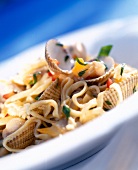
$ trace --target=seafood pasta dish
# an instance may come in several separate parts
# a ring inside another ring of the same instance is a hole
[[[77,43],[73,45],[66,45],[59,43],[57,40],[53,39],[46,42],[45,53],[45,58],[40,58],[34,63],[30,65],[9,80],[0,80],[0,84],[4,87],[0,91],[0,128],[1,136],[0,156],[3,156],[9,153],[19,152],[26,148],[45,142],[55,137],[59,137],[67,132],[77,128],[101,115],[106,114],[106,112],[116,106],[129,96],[137,91],[138,77],[138,70],[124,63],[116,63],[113,58],[109,56],[112,46],[112,45],[102,46],[97,56],[93,57],[89,54],[87,54],[85,47],[82,43]]]

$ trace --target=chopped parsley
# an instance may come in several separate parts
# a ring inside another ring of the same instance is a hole
[[[78,73],[79,77],[83,76],[84,73],[85,75],[85,72],[89,69],[84,69],[86,70],[81,71]]]
[[[106,111],[108,111],[110,110],[106,108],[102,108]]]
[[[57,46],[59,46],[63,47],[63,44],[59,43],[56,43]]]
[[[134,86],[133,91],[134,94],[137,90],[136,91],[136,86]]]
[[[108,70],[108,68],[106,64],[104,62],[105,70]]]
[[[100,57],[104,57],[109,56],[109,54],[112,48],[112,45],[106,45],[108,46],[103,46],[100,50],[98,54],[98,58],[97,56],[98,60]]]
[[[125,64],[126,63],[123,63],[121,68],[120,75],[122,76],[124,70]]]
[[[42,73],[40,71],[33,74],[33,80],[30,81],[29,84],[32,85],[36,84],[37,80],[37,75],[40,75]]]
[[[42,91],[38,96],[35,97],[35,100],[39,100],[39,99],[43,93]]]
[[[35,99],[35,100],[39,100],[40,96],[36,96]]]
[[[78,59],[80,58],[76,58],[76,61],[81,65],[82,65],[86,66],[87,64],[88,63],[83,63]]]
[[[37,76],[35,72],[33,75],[33,80],[30,81],[29,84],[32,85],[36,84],[37,80]]]
[[[64,59],[64,60],[66,63],[69,58],[69,56],[67,54]]]
[[[70,116],[70,108],[64,105],[62,109],[63,113],[65,114],[66,118],[69,118]]]
[[[101,62],[101,60],[97,58],[95,58],[91,61],[94,61]]]
[[[107,105],[112,105],[112,103],[111,102],[107,100],[108,101],[105,101]]]

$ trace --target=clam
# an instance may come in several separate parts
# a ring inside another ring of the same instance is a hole
[[[57,40],[51,39],[53,40],[49,40],[46,45],[45,50],[45,57],[49,67],[51,71],[55,72],[56,73],[69,74],[71,73],[71,69],[74,62],[73,58],[71,57],[67,51],[63,46],[64,45],[60,44]],[[58,66],[57,62],[58,60],[59,64]]]
[[[56,79],[55,81],[51,83],[51,84],[42,94],[39,99],[40,100],[52,99],[56,101],[57,103],[59,101],[61,94],[60,82],[59,79]]]
[[[45,57],[49,67],[51,71],[52,71],[55,73],[61,73],[67,75],[73,75],[72,72],[72,66],[74,65],[74,61],[75,57],[79,58],[80,57],[84,59],[85,62],[87,56],[85,48],[83,44],[79,43],[78,43],[74,45],[65,47],[56,40],[52,39],[47,42],[45,50]],[[90,75],[91,78],[90,79],[84,78],[86,82],[91,83],[93,83],[106,80],[110,77],[111,77],[114,70],[114,62],[113,58],[109,57],[100,57],[100,60],[98,59],[96,59],[92,61],[86,62],[86,64],[93,65],[94,67],[94,68],[91,72],[92,76]],[[100,61],[101,65],[104,67],[103,73],[99,75],[95,73],[97,73],[99,69],[97,69]],[[95,64],[96,62],[97,64],[97,65]],[[79,81],[79,76],[78,79]],[[94,77],[93,75],[94,73]],[[94,66],[95,65],[97,66]],[[98,76],[95,76],[96,75]]]
[[[3,131],[2,134],[3,138],[7,138],[6,137],[14,132],[22,126],[25,122],[25,120],[21,118],[12,118],[11,121],[10,119],[6,125],[6,127]]]
[[[5,125],[12,119],[16,117],[12,116],[5,116],[7,117],[0,118],[0,127]]]
[[[103,105],[105,109],[111,109],[113,108],[118,104],[131,95],[135,92],[135,89],[137,85],[138,81],[138,73],[134,75],[132,75],[126,79],[118,83],[119,84],[113,83],[114,85],[112,85],[111,84],[109,89],[105,90],[104,95],[104,101]],[[117,85],[115,88],[114,84],[115,85]]]
[[[3,144],[3,145],[8,151],[13,152],[18,152],[22,149],[23,149],[32,144],[35,140],[34,131],[36,124],[36,120],[35,118],[31,118],[29,119],[18,129],[14,132],[9,135],[5,138],[4,137]]]
[[[47,42],[45,50],[45,54],[46,60],[49,66],[50,70],[56,73],[69,74],[71,74],[71,70],[74,63],[74,59],[77,57],[79,58],[83,58],[85,62],[87,55],[86,50],[84,45],[81,43],[77,43],[73,45],[65,46],[57,41],[57,40],[52,39]],[[59,64],[58,65],[56,60],[58,60]]]
[[[105,70],[102,76],[101,74],[99,77],[93,78],[86,80],[85,81],[89,83],[94,83],[101,82],[105,81],[113,75],[114,69],[114,65],[115,63],[112,57],[108,56],[106,57],[100,57],[100,61],[96,61],[98,62],[102,62],[105,66]],[[98,68],[97,68],[92,71],[98,71]],[[93,59],[96,60],[98,59]]]

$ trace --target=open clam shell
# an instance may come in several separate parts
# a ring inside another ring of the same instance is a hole
[[[54,73],[70,74],[71,72],[71,68],[73,64],[73,60],[69,55],[66,49],[62,47],[64,46],[61,44],[56,40],[52,39],[53,40],[49,40],[46,45],[45,50],[45,57],[49,67],[51,71],[56,72]],[[56,60],[58,60],[59,64],[58,66]]]
[[[6,137],[3,141],[3,145],[8,151],[13,152],[18,152],[22,149],[23,149],[32,144],[35,140],[34,131],[36,124],[36,119],[34,118],[30,118],[30,119],[26,121],[24,125],[19,128],[18,130]]]
[[[103,75],[96,78],[88,79],[90,80],[85,80],[86,82],[91,83],[103,82],[103,81],[108,79],[108,78],[112,77],[112,76],[114,72],[114,65],[115,63],[112,57],[108,56],[109,57],[102,57],[100,58],[101,62],[103,62],[107,68],[105,74],[103,74]]]
[[[61,94],[61,85],[59,79],[56,79],[55,81],[51,83],[51,84],[43,93],[40,97],[39,100],[53,99],[54,100],[57,102],[59,101]]]
[[[123,100],[125,99],[134,93],[134,90],[138,82],[138,73],[134,75],[132,75],[125,80],[124,80],[117,84],[120,86],[122,99]],[[112,87],[108,89],[107,89],[104,94],[104,100],[103,107],[106,109],[111,109],[115,107],[119,102],[119,95],[120,95],[116,88]]]
[[[51,71],[56,72],[54,73],[71,74],[72,71],[71,70],[74,63],[74,59],[77,57],[79,58],[83,58],[85,62],[87,55],[86,50],[84,45],[81,43],[77,43],[73,45],[65,46],[64,45],[59,43],[57,40],[53,39],[51,39],[46,43],[45,52],[45,57],[49,67]],[[57,65],[56,59],[60,63]]]
[[[52,71],[55,73],[70,75],[72,74],[72,67],[74,63],[74,56],[77,55],[79,55],[76,57],[80,57],[84,59],[85,62],[87,56],[85,48],[83,44],[79,43],[73,46],[74,45],[66,47],[65,47],[56,40],[52,39],[47,42],[45,50],[45,57],[49,67],[51,71]],[[96,61],[99,62],[103,62],[104,66],[105,64],[107,68],[105,72],[102,76],[96,78],[92,78],[88,80],[85,80],[86,82],[93,83],[97,82],[102,81],[112,76],[112,74],[114,70],[114,62],[113,58],[109,57],[100,57],[100,60]],[[59,63],[57,65],[57,59]]]

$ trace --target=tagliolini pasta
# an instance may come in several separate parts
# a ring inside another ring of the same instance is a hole
[[[126,98],[137,91],[138,75],[138,70],[125,64],[119,64],[114,62],[113,58],[108,56],[112,46],[108,46],[102,47],[97,57],[92,59],[88,56],[84,47],[82,44],[72,46],[65,46],[53,40],[48,42],[46,48],[46,60],[40,59],[9,81],[1,81],[1,84],[7,88],[6,93],[3,89],[0,96],[0,117],[1,139],[0,157],[11,152],[18,152],[30,146],[44,142],[52,138],[60,136],[69,131],[73,130],[87,122],[92,120],[99,116],[103,115],[107,111],[116,106]],[[70,70],[64,70],[64,67],[67,63],[67,69],[71,63]],[[52,52],[51,49],[51,43],[52,45]],[[53,51],[54,47],[56,52]]]

